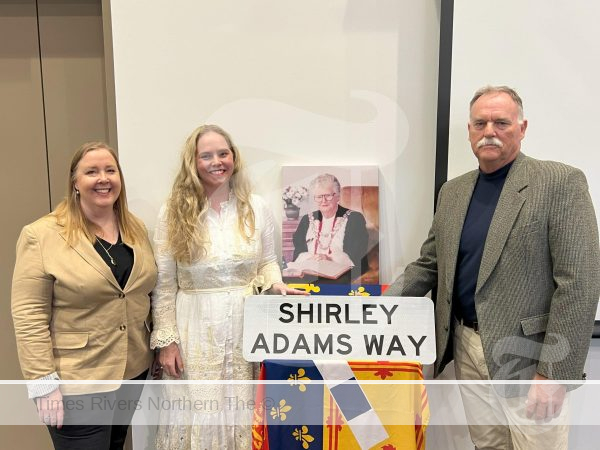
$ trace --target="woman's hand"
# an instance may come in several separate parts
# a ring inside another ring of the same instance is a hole
[[[64,413],[63,398],[59,388],[58,388],[46,396],[38,397],[35,400],[39,418],[42,423],[51,426],[56,426],[59,430],[63,425]]]
[[[159,359],[159,355],[160,349],[159,349],[155,351],[153,360],[150,371],[152,379],[154,380],[158,380],[162,379],[163,367],[160,362]]]
[[[311,255],[311,259],[318,261],[329,261],[333,259],[328,255],[324,254],[316,254],[312,256]]]
[[[277,295],[308,295],[308,292],[301,290],[290,288],[283,282],[278,282],[273,284],[267,292],[268,294]]]
[[[160,348],[158,360],[161,367],[167,375],[176,378],[180,378],[183,371],[184,370],[183,363],[177,343],[173,342],[166,347]]]

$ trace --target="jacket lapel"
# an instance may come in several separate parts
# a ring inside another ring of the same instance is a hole
[[[134,259],[132,270],[125,286],[123,290],[125,291],[129,290],[132,285],[137,279],[140,275],[142,271],[144,258],[142,256],[143,249],[138,241],[138,244],[124,243],[133,249]]]
[[[114,286],[118,289],[121,290],[121,289],[110,269],[89,241],[84,237],[80,237],[77,244],[71,246],[79,255],[82,259],[96,270]],[[59,233],[62,238],[66,240],[65,234],[61,231]]]
[[[458,251],[464,222],[478,176],[479,171],[475,170],[467,174],[454,191],[448,194],[453,196],[451,209],[448,213],[448,216],[441,219],[448,224],[447,229],[450,231],[447,237],[448,245],[447,249],[448,261],[446,273],[446,285],[450,294],[453,292],[453,286],[455,278],[456,267]]]
[[[526,158],[523,154],[519,154],[509,172],[490,225],[483,253],[477,282],[476,293],[478,293],[489,277],[497,264],[510,232],[517,217],[525,201],[525,196],[520,192],[528,186],[529,181],[527,171]]]

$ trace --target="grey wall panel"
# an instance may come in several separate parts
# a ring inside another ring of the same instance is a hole
[[[0,183],[0,200],[6,209],[0,216],[0,228],[3,237],[0,241],[0,328],[3,332],[0,342],[0,379],[22,379],[18,361],[10,310],[10,294],[17,236],[22,227],[49,212],[64,195],[69,161],[74,150],[85,140],[107,140],[107,119],[101,0],[56,1],[48,0],[0,0],[0,147],[2,157]],[[0,448],[51,449],[52,445],[45,427],[17,426],[0,426]],[[34,415],[34,405],[24,397],[20,403],[11,405],[16,415],[18,407]]]
[[[44,95],[47,126],[51,201],[54,208],[64,197],[69,164],[73,153],[83,142],[100,140],[105,141],[108,137],[102,10],[100,0],[69,1],[65,0],[38,0]]]
[[[3,239],[0,239],[0,249],[3,269],[0,273],[0,297],[7,300],[0,302],[0,330],[12,330],[9,307],[11,276],[14,263],[15,243],[22,226],[49,211],[48,181],[43,109],[35,5],[33,0],[14,4],[0,3],[0,99],[0,131],[2,150],[2,175],[0,179],[0,201],[6,211],[0,215],[0,223]],[[5,379],[20,378],[21,374],[17,364],[14,337],[7,331],[5,338],[0,339],[0,354],[4,363],[0,366],[0,376]]]
[[[0,342],[0,379],[22,379],[19,367],[10,311],[10,292],[16,240],[22,226],[50,211],[47,164],[36,10],[35,0],[23,0],[18,2],[0,1],[0,119],[1,153],[0,200],[4,210],[0,217],[0,229],[2,233],[0,245],[0,328],[2,335]],[[33,450],[52,448],[47,431],[42,427],[15,426],[11,427],[3,426],[0,430],[0,447]],[[22,405],[31,408],[32,403]]]

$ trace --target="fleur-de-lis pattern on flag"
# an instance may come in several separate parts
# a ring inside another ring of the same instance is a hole
[[[329,390],[326,383],[316,382],[324,380],[322,374],[312,361],[265,361],[261,373],[261,379],[285,381],[281,383],[269,385],[258,385],[254,427],[253,428],[253,450],[367,450],[359,445],[369,440],[355,434],[365,431],[351,424],[359,413],[356,404],[361,403],[363,409],[370,407],[382,421],[387,437],[369,448],[376,450],[425,450],[425,429],[429,420],[429,408],[425,387],[420,384],[396,384],[390,385],[360,384],[360,380],[423,380],[421,364],[406,362],[348,362],[353,376],[359,383],[341,389],[342,395],[336,402],[336,395]],[[364,399],[359,402],[343,397],[358,396]]]

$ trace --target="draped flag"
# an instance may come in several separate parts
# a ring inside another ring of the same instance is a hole
[[[423,380],[421,364],[406,362],[336,362],[288,361],[266,361],[262,367],[261,380],[286,380],[281,384],[260,385],[258,390],[253,429],[253,450],[301,449],[306,450],[350,450],[354,449],[405,450],[425,450],[425,428],[429,419],[429,410],[425,387],[421,384],[361,384],[354,381],[369,380]],[[310,382],[324,380],[318,384]]]
[[[323,379],[312,361],[265,361],[261,370],[261,379],[270,380],[286,380],[285,383],[260,385],[257,394],[255,419],[253,427],[253,449],[257,450],[300,449],[323,449],[323,427],[322,423],[324,390],[322,383],[312,383],[310,382]]]

